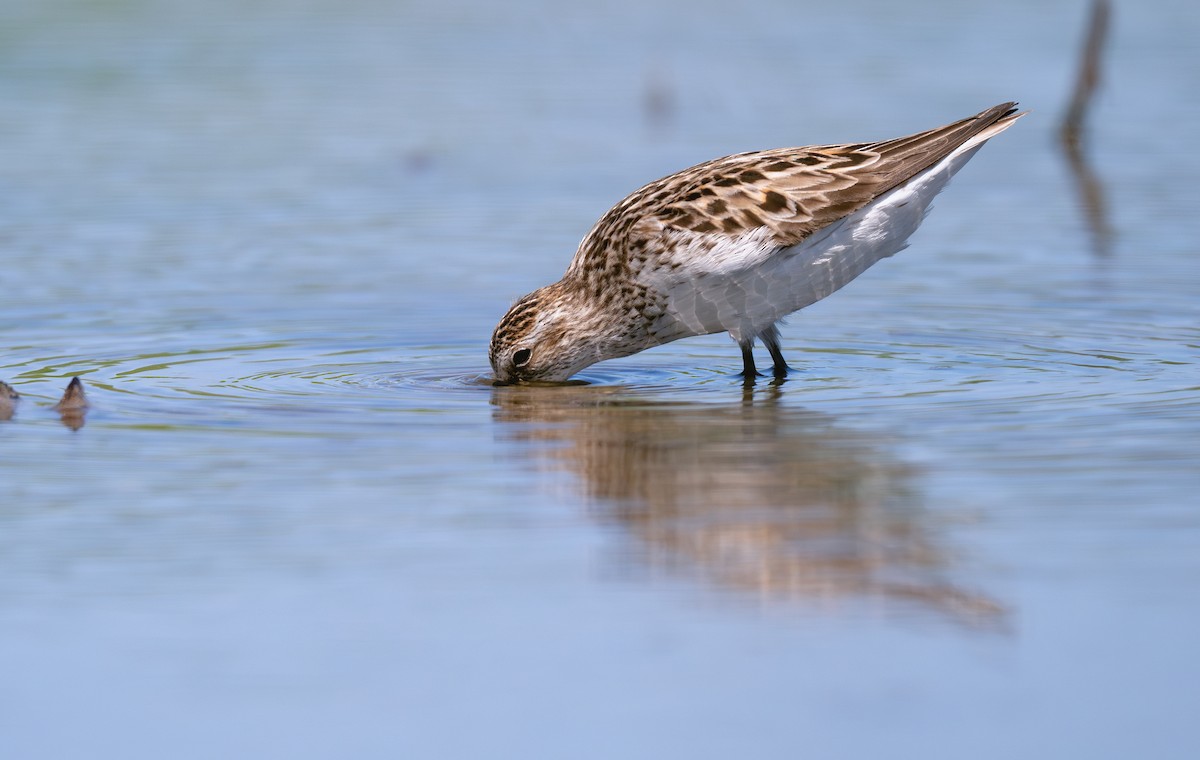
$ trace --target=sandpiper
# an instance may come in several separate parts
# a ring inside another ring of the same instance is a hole
[[[789,371],[779,345],[778,320],[835,292],[879,260],[900,251],[921,222],[933,198],[986,141],[1011,126],[1020,116],[1014,103],[1003,103],[966,119],[917,134],[879,142],[786,148],[737,154],[706,162],[652,182],[631,194],[606,213],[584,238],[563,278],[518,300],[498,324],[490,343],[490,359],[497,384],[531,381],[562,381],[596,362],[628,355],[684,337],[727,331],[741,348],[745,378],[757,376],[751,347],[760,339],[771,355],[776,378]]]

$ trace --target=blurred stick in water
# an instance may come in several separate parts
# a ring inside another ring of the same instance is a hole
[[[1070,168],[1093,241],[1094,252],[1099,256],[1108,256],[1111,251],[1111,230],[1108,220],[1107,202],[1102,184],[1088,162],[1083,147],[1086,117],[1100,82],[1101,61],[1110,23],[1111,9],[1109,0],[1093,0],[1077,78],[1071,100],[1060,127],[1059,137]]]
[[[1060,136],[1065,146],[1080,147],[1083,137],[1084,122],[1090,105],[1100,81],[1100,64],[1105,41],[1107,36],[1111,11],[1108,0],[1093,0],[1087,33],[1082,51],[1080,66],[1070,104],[1060,127]]]
[[[666,132],[674,120],[676,112],[676,97],[666,72],[661,69],[651,69],[647,73],[642,99],[643,113],[648,127],[657,135]]]

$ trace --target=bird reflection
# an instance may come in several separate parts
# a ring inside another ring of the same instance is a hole
[[[586,496],[603,518],[613,520],[635,536],[650,566],[698,571],[720,586],[767,595],[827,602],[867,600],[900,610],[934,610],[970,624],[997,625],[1005,610],[993,600],[958,587],[951,578],[956,569],[951,552],[939,545],[936,521],[920,508],[913,469],[894,458],[885,446],[864,434],[840,428],[831,417],[781,405],[780,385],[745,390],[741,405],[663,404],[632,400],[620,388],[585,386],[551,388],[497,387],[492,396],[496,420],[510,424],[504,435],[514,440],[539,444],[515,449],[532,467],[568,470],[575,475]]]

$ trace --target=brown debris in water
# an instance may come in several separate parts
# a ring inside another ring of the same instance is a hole
[[[15,411],[15,405],[20,396],[11,386],[0,380],[0,421],[11,419]]]
[[[73,430],[81,429],[85,423],[84,417],[89,406],[82,382],[79,377],[74,377],[68,384],[61,399],[54,407],[59,413],[63,424]]]

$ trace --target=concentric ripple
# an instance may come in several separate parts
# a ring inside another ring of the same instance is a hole
[[[1193,327],[1096,323],[1091,333],[1075,330],[1069,337],[1011,329],[1002,322],[982,330],[976,318],[970,330],[930,329],[929,323],[893,324],[889,330],[825,324],[806,341],[784,341],[794,371],[782,384],[762,377],[748,389],[737,374],[741,359],[726,337],[714,336],[678,342],[622,360],[597,364],[578,375],[579,381],[649,400],[729,403],[746,400],[747,389],[847,415],[897,406],[908,410],[948,406],[980,413],[1045,410],[1048,415],[1118,403],[1169,409],[1192,403],[1198,338]],[[92,403],[91,422],[275,427],[281,413],[326,419],[341,413],[422,410],[450,411],[484,405],[495,391],[482,347],[474,342],[391,345],[357,336],[238,341],[193,335],[209,341],[176,349],[155,344],[151,350],[132,339],[86,352],[28,356],[15,349],[0,372],[26,399],[19,409],[21,418],[36,417],[36,409],[54,404],[69,376],[83,377]],[[129,344],[138,351],[121,352]]]

